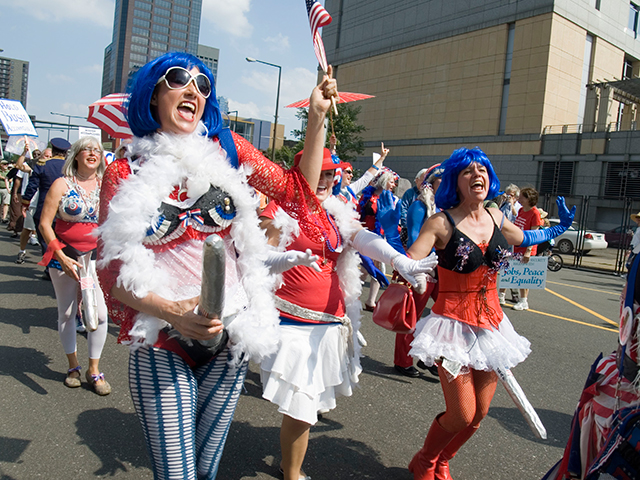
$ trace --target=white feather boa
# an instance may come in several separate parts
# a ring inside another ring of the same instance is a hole
[[[107,219],[97,232],[103,243],[103,255],[98,261],[99,268],[104,268],[113,260],[123,261],[116,283],[141,298],[152,292],[171,300],[172,273],[155,267],[155,253],[142,244],[149,226],[156,221],[160,204],[168,197],[176,184],[185,178],[189,198],[197,199],[208,190],[210,184],[221,188],[232,197],[237,212],[229,233],[238,256],[237,263],[242,285],[248,297],[248,304],[227,328],[231,341],[232,352],[237,361],[244,352],[257,362],[276,350],[279,338],[278,329],[279,317],[274,305],[273,295],[275,280],[264,263],[267,246],[265,235],[259,228],[256,210],[258,205],[252,189],[246,182],[248,172],[232,167],[218,143],[198,134],[183,136],[162,133],[135,139],[129,150],[131,158],[138,155],[143,161],[129,161],[133,172],[122,184],[111,202]],[[162,320],[140,312],[130,333],[134,340],[131,346],[155,343],[159,330],[169,325]]]
[[[361,347],[357,337],[361,322],[360,321],[362,308],[360,298],[362,291],[362,285],[360,279],[360,259],[356,250],[353,246],[351,240],[361,227],[357,219],[357,214],[351,203],[346,203],[335,196],[331,196],[321,204],[334,219],[344,242],[343,250],[338,257],[337,272],[341,289],[343,293],[346,307],[346,312],[351,322],[353,330],[353,343],[355,350],[354,358],[359,360]],[[295,236],[299,235],[300,229],[297,221],[289,216],[282,209],[278,209],[272,224],[281,231],[279,249],[283,250],[293,241]]]

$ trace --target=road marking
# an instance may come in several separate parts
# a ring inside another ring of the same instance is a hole
[[[545,291],[546,291],[554,295],[583,310],[610,324],[618,327],[618,322],[615,322],[599,314],[588,308],[581,305],[576,302],[553,291],[545,287]]]
[[[597,292],[610,294],[618,296],[620,295],[620,292],[612,292],[584,287],[582,287],[574,285],[551,281],[547,280],[546,282],[547,284],[551,284],[565,286],[574,288],[587,290]]]
[[[605,327],[588,323],[552,314],[535,310],[529,309],[528,312],[535,313],[563,320],[582,325],[600,329],[615,333],[619,332],[617,329],[613,329],[609,327]]]

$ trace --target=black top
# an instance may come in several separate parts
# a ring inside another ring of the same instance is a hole
[[[486,265],[491,267],[501,261],[504,251],[509,249],[509,245],[494,220],[494,227],[492,235],[485,253],[483,255],[482,251],[475,242],[457,228],[453,219],[447,211],[443,211],[449,221],[453,227],[453,232],[449,241],[443,250],[435,250],[438,255],[438,265],[443,268],[461,273],[471,273],[481,266]]]

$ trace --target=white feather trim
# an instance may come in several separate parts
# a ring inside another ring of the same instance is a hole
[[[155,253],[142,244],[148,228],[158,216],[158,207],[168,197],[175,185],[184,181],[190,198],[198,198],[209,189],[209,184],[221,188],[232,197],[237,213],[229,232],[238,255],[237,264],[242,284],[249,302],[228,328],[234,357],[236,361],[246,354],[256,361],[275,351],[278,343],[278,313],[274,306],[273,295],[275,280],[264,264],[267,245],[265,236],[259,228],[256,212],[257,202],[252,189],[246,182],[246,171],[231,166],[219,144],[206,137],[195,134],[184,136],[161,133],[142,138],[135,138],[129,149],[130,159],[138,156],[141,160],[129,161],[133,173],[123,182],[110,204],[107,220],[97,231],[103,243],[103,255],[98,261],[99,268],[104,268],[113,260],[121,260],[123,264],[116,283],[141,298],[152,292],[170,300],[173,294],[171,290],[172,272],[155,267]],[[167,323],[148,315],[138,314],[135,325],[131,332],[134,345],[154,344],[159,330]]]

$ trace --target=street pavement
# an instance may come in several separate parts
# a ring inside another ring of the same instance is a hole
[[[67,363],[56,332],[56,304],[51,283],[40,279],[39,248],[30,246],[27,263],[16,265],[17,242],[2,228],[0,244],[0,480],[113,478],[119,480],[152,478],[142,433],[134,412],[127,385],[127,348],[116,344],[117,327],[112,323],[100,366],[114,390],[110,396],[98,397],[84,384],[79,390],[63,387]],[[479,431],[450,463],[455,480],[539,479],[560,458],[569,435],[571,419],[591,364],[600,352],[607,354],[616,349],[619,296],[624,281],[620,277],[565,268],[547,277],[547,291],[535,290],[530,293],[530,311],[506,310],[516,330],[532,342],[532,353],[526,361],[512,370],[547,429],[548,440],[536,439],[503,387],[499,385],[488,415]],[[371,314],[364,312],[362,331],[369,344],[363,350],[361,384],[351,398],[339,398],[337,407],[313,427],[304,469],[315,480],[369,479],[376,480],[412,480],[406,465],[421,446],[434,416],[445,409],[439,382],[427,372],[414,380],[398,375],[393,368],[393,335],[372,323]],[[241,396],[217,478],[221,480],[256,479],[278,479],[280,416],[273,405],[262,400],[258,366],[252,364]],[[87,367],[86,339],[78,335],[78,353],[82,366]]]

